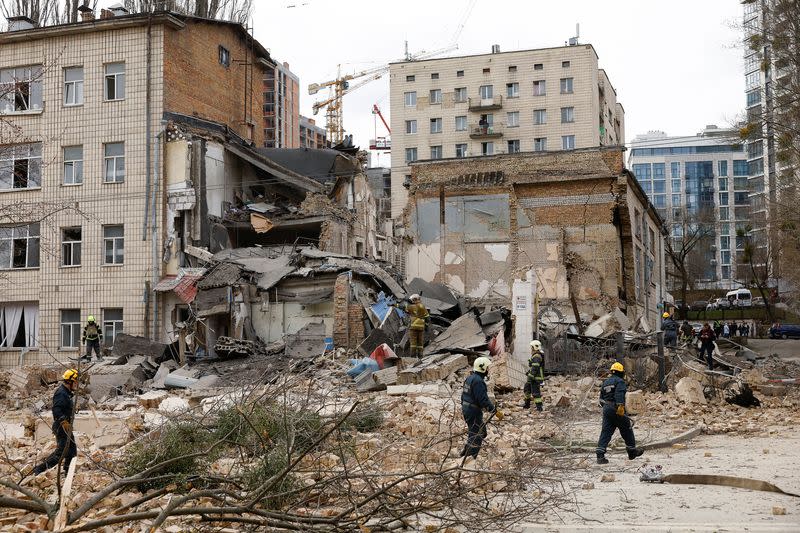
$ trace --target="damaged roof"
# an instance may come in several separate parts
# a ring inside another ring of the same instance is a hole
[[[358,161],[336,150],[330,149],[319,149],[299,148],[295,149],[279,148],[258,148],[257,152],[281,166],[294,172],[325,184],[335,182],[337,178],[344,176],[353,176],[361,170]]]

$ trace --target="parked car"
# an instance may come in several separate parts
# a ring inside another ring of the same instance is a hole
[[[696,311],[700,311],[705,310],[707,305],[708,305],[708,301],[704,300],[698,300],[696,301],[695,301],[691,304],[690,309]]]
[[[688,310],[688,308],[683,300],[675,300],[674,305],[675,309],[678,310]]]
[[[752,300],[752,306],[755,307],[765,307],[765,302],[764,298],[759,296],[760,297],[754,297]]]
[[[770,338],[776,339],[778,338],[785,339],[792,338],[796,339],[800,339],[800,325],[790,324],[782,324],[778,326],[771,328],[769,332]]]

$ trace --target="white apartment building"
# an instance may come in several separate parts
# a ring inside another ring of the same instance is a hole
[[[567,150],[599,146],[624,145],[624,111],[605,72],[598,67],[598,57],[592,45],[582,44],[544,49],[502,52],[494,45],[492,53],[448,58],[398,62],[390,65],[390,102],[392,137],[392,216],[397,219],[407,203],[407,187],[411,174],[409,163],[418,160],[431,160],[522,152]]]
[[[676,249],[680,251],[685,225],[683,217],[710,225],[707,239],[697,245],[696,251],[701,255],[697,271],[699,286],[707,288],[730,289],[741,285],[736,283],[736,251],[743,248],[744,242],[736,233],[750,224],[750,202],[748,184],[748,162],[744,147],[738,140],[738,130],[721,129],[711,125],[695,136],[668,137],[664,132],[653,132],[637,136],[631,143],[628,165],[666,224]]]

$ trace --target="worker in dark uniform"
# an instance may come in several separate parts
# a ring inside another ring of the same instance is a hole
[[[405,312],[409,314],[410,321],[409,326],[410,352],[410,356],[421,358],[423,354],[425,329],[426,329],[430,316],[419,295],[417,294],[412,294],[409,299],[411,303],[406,305]]]
[[[91,360],[91,355],[93,349],[98,361],[102,360],[100,349],[100,342],[102,339],[102,332],[100,326],[95,321],[94,315],[88,315],[87,324],[83,331],[82,342],[86,344],[86,353],[84,357],[87,360]]]
[[[68,369],[63,375],[63,381],[54,393],[52,408],[53,419],[52,430],[56,438],[57,446],[54,452],[41,463],[33,468],[33,474],[39,474],[57,465],[63,459],[63,472],[67,471],[72,460],[77,454],[75,441],[72,429],[72,423],[74,414],[73,395],[78,383],[78,371],[74,369]]]
[[[602,429],[596,451],[598,465],[609,463],[605,456],[608,445],[616,429],[619,429],[620,434],[625,442],[629,460],[633,460],[643,454],[643,450],[636,447],[634,434],[630,420],[625,414],[626,384],[624,380],[624,366],[616,361],[610,368],[612,375],[602,383],[600,393],[600,402],[603,411],[602,422]]]
[[[487,387],[485,382],[488,376],[488,371],[491,361],[488,357],[479,357],[474,361],[473,371],[466,379],[463,386],[461,398],[463,416],[468,427],[468,437],[461,456],[469,456],[476,458],[486,435],[486,428],[483,419],[483,410],[494,414],[499,420],[503,420],[503,413],[498,410],[488,397]]]
[[[524,388],[525,401],[522,407],[529,410],[532,396],[537,411],[543,411],[541,390],[541,386],[544,380],[544,363],[542,345],[539,340],[534,340],[530,343],[531,349],[531,355],[528,361],[528,371],[526,375],[526,381]]]
[[[713,370],[713,354],[715,343],[717,336],[714,331],[709,325],[708,323],[705,323],[699,333],[698,337],[701,343],[699,357],[702,362],[704,354],[706,358],[705,362],[708,364],[709,370]]]
[[[662,316],[662,323],[661,328],[664,332],[664,345],[670,347],[676,347],[677,343],[678,327],[677,323],[668,312],[664,312]]]

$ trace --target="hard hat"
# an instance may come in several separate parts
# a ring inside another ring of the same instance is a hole
[[[408,298],[413,301],[420,300],[420,298],[419,294],[413,294]]]
[[[77,381],[77,380],[79,376],[78,371],[75,369],[69,369],[64,372],[63,376],[63,380],[66,381]]]
[[[624,372],[624,368],[622,364],[620,362],[616,362],[611,365],[610,370],[613,372]]]
[[[486,373],[489,367],[492,363],[491,359],[487,357],[478,357],[474,363],[473,368],[475,372]]]
[[[87,322],[93,322],[95,321],[95,317],[93,315],[89,315],[87,320],[89,321]]]
[[[542,346],[541,342],[538,340],[534,340],[530,342],[530,346],[535,350],[541,350]]]
[[[662,318],[666,319],[666,318],[670,317],[670,314],[668,312],[664,312],[662,316]]]

